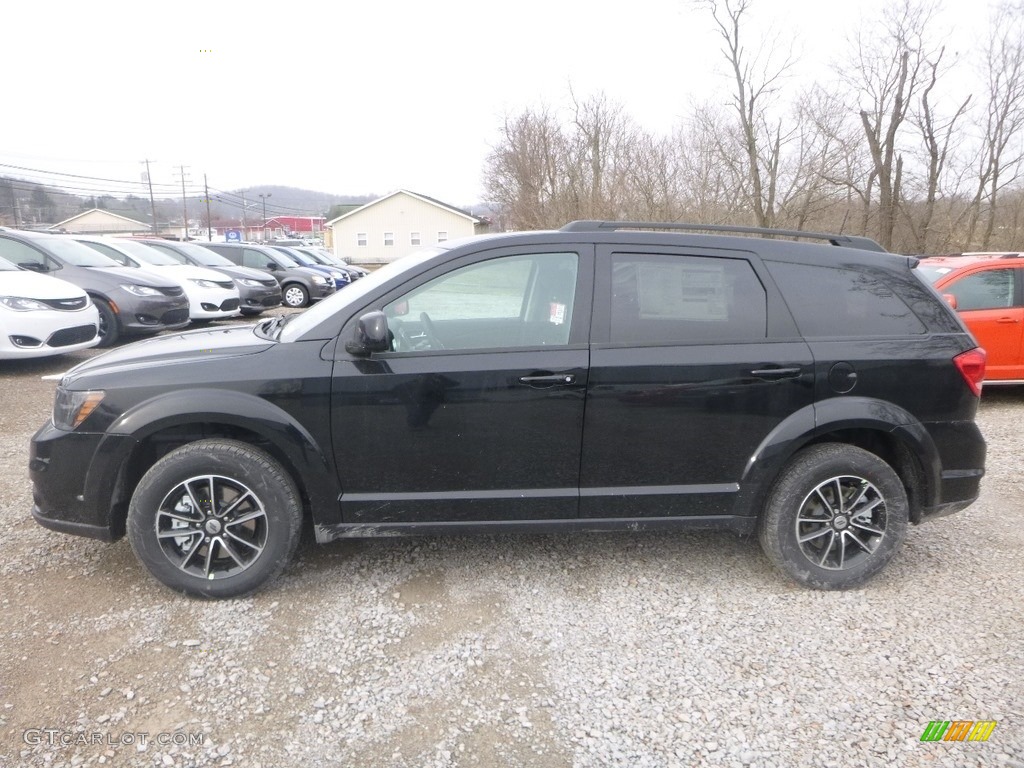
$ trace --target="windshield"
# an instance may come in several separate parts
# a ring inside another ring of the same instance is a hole
[[[188,243],[176,243],[174,248],[186,254],[204,266],[226,266],[230,267],[236,265],[225,257],[205,247]]]
[[[270,248],[269,247],[265,250],[271,251],[272,257],[279,263],[277,264],[288,267],[296,267],[300,265],[295,259],[286,253],[278,249]]]
[[[298,263],[304,266],[319,266],[318,263],[309,256],[294,249],[289,247],[282,250],[282,248],[277,248],[278,251],[284,253],[289,257]]]
[[[131,241],[123,240],[117,242],[117,247],[132,256],[139,261],[152,265],[161,266],[179,265],[179,262],[172,257],[156,249],[142,243]]]
[[[939,279],[954,270],[950,267],[930,266],[919,263],[915,270],[926,277],[929,282],[933,284],[939,280]]]
[[[60,261],[73,266],[86,267],[122,267],[119,263],[88,246],[73,240],[55,235],[34,241],[45,248]]]
[[[333,266],[332,263],[322,256],[308,249],[296,249],[302,254],[312,259],[316,264]]]
[[[442,248],[429,248],[418,251],[386,265],[331,296],[322,300],[300,314],[290,316],[281,331],[280,340],[286,342],[297,340],[304,334],[335,314],[343,314],[343,309],[348,305],[358,304],[366,296],[384,284],[413,269],[446,250]]]

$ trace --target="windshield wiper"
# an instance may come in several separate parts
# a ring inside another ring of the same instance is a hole
[[[258,324],[256,328],[260,335],[269,339],[275,339],[280,335],[280,330],[287,320],[287,316],[283,315],[279,315],[268,319]]]

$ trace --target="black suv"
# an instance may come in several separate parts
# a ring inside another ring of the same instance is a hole
[[[274,276],[281,285],[283,303],[288,307],[301,308],[333,294],[336,289],[334,281],[320,271],[300,265],[287,255],[271,247],[254,244],[197,242],[196,244],[223,256],[236,265],[256,269]]]
[[[681,225],[576,221],[560,231],[480,236],[424,250],[387,265],[304,313],[240,327],[165,337],[93,358],[68,372],[58,386],[53,417],[32,439],[30,466],[37,522],[56,530],[114,541],[126,533],[139,560],[165,585],[196,596],[225,597],[250,593],[280,572],[295,551],[304,517],[310,518],[317,540],[473,531],[633,531],[708,527],[758,535],[769,558],[798,583],[835,590],[861,584],[887,565],[912,524],[961,510],[978,497],[986,446],[974,421],[986,359],[956,315],[915,269],[916,259],[884,253],[873,241],[845,236],[729,228],[728,234],[694,234]]]

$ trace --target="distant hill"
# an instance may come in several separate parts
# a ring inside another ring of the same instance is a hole
[[[0,177],[0,225],[41,226],[52,225],[83,211],[98,207],[146,223],[151,223],[153,207],[148,197],[100,195],[93,197],[70,194],[58,188],[12,177]],[[373,200],[373,196],[333,194],[285,186],[268,185],[263,187],[219,192],[210,191],[209,215],[215,225],[240,223],[244,207],[246,222],[262,221],[265,201],[267,218],[281,215],[294,216],[326,216],[332,206],[354,204],[360,205]],[[182,219],[182,201],[180,197],[155,200],[156,215],[160,224],[179,224]],[[193,196],[186,199],[189,221],[206,223],[207,207],[205,197]]]

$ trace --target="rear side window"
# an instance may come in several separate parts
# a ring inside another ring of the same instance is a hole
[[[610,340],[618,343],[691,344],[760,340],[766,337],[766,293],[751,265],[744,260],[687,256],[612,254],[612,281]]]
[[[803,336],[811,337],[901,336],[925,333],[926,327],[885,281],[883,275],[834,267],[815,266],[777,262],[767,262],[768,269],[777,282]]]

